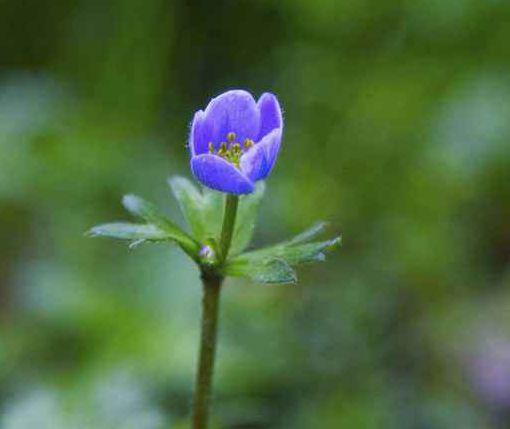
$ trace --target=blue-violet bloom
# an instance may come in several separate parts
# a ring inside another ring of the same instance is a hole
[[[191,154],[191,169],[196,179],[209,188],[230,194],[248,194],[254,191],[255,182],[265,179],[272,170],[279,152],[282,137],[283,125],[282,113],[278,100],[273,94],[265,93],[256,102],[249,92],[242,90],[230,90],[211,100],[205,110],[200,110],[195,113],[191,127],[189,146]]]

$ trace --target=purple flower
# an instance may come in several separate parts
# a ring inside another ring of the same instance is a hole
[[[206,109],[197,111],[194,116],[189,139],[189,146],[191,154],[191,170],[198,181],[210,188],[223,192],[234,194],[247,194],[253,192],[255,182],[266,178],[274,166],[280,147],[283,128],[282,112],[277,99],[273,94],[265,93],[256,102],[250,93],[243,90],[232,90],[224,93],[210,101]]]

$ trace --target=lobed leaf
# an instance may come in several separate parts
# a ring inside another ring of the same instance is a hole
[[[217,236],[220,232],[223,212],[224,195],[218,192],[205,189],[201,192],[192,182],[185,178],[177,176],[172,176],[168,181],[172,191],[179,204],[179,206],[191,230],[193,237],[200,242],[204,242]]]
[[[198,251],[199,245],[185,232],[167,217],[159,211],[159,209],[154,205],[135,195],[126,195],[123,199],[123,205],[131,214],[144,220],[149,224],[151,224],[166,233],[166,239],[175,240],[186,252],[195,254]]]
[[[177,176],[170,177],[168,182],[195,239],[199,241],[204,242],[218,236],[221,230],[224,207],[224,194],[204,188],[201,192],[192,182],[185,178]],[[259,182],[252,194],[240,197],[236,223],[230,254],[238,254],[246,248],[252,239],[258,206],[264,194],[265,186],[263,182]]]
[[[315,224],[311,227],[291,239],[288,243],[292,244],[296,244],[305,242],[309,241],[317,236],[323,232],[328,224],[324,221],[320,221]]]
[[[191,229],[193,237],[203,237],[202,199],[202,195],[194,185],[188,180],[182,177],[175,176],[168,179],[168,182],[175,197],[178,202],[181,211]]]
[[[136,241],[160,241],[168,239],[168,235],[162,230],[153,225],[138,224],[118,222],[116,223],[111,223],[99,225],[92,228],[88,231],[88,234],[93,237],[105,237],[123,240]]]
[[[229,259],[225,269],[225,274],[235,276],[243,276],[262,283],[290,283],[296,280],[295,274],[291,267],[304,263],[325,260],[325,253],[340,244],[341,238],[337,237],[331,240],[316,242],[306,242],[317,236],[325,228],[325,223],[321,222],[288,241],[262,249],[244,253]],[[273,281],[278,279],[282,281]]]
[[[332,249],[340,243],[340,237],[335,238],[335,239],[319,242],[300,244],[285,243],[242,254],[233,260],[254,260],[277,259],[282,259],[292,266],[309,262],[322,261],[326,258],[324,252]]]
[[[295,272],[286,261],[279,259],[267,259],[269,260],[253,261],[246,260],[227,265],[223,274],[235,277],[246,277],[258,283],[269,284],[286,284],[295,283],[297,279]]]

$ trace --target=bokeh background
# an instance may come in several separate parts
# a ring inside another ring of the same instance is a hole
[[[267,90],[277,93],[285,110],[286,128],[283,149],[263,203],[254,243],[259,246],[291,236],[320,218],[331,221],[331,235],[342,231],[345,244],[323,264],[302,268],[298,286],[260,286],[237,280],[227,282],[222,298],[220,344],[215,384],[214,427],[240,429],[281,428],[306,429],[367,428],[510,428],[510,5],[505,0],[223,0],[213,1],[159,0],[5,0],[0,2],[0,428],[5,429],[150,429],[187,427],[197,351],[201,289],[196,270],[174,247],[148,244],[131,251],[122,243],[84,237],[85,230],[97,223],[128,218],[119,203],[122,195],[131,191],[153,201],[182,222],[165,180],[171,174],[190,176],[185,142],[192,113],[227,88],[246,88],[258,95]]]

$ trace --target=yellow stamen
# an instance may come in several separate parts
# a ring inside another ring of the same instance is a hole
[[[214,144],[211,142],[208,143],[208,151],[212,154],[216,154],[234,165],[239,168],[240,159],[244,152],[254,146],[253,140],[249,139],[245,139],[242,145],[236,141],[236,134],[233,132],[229,132],[226,137],[227,142],[221,142],[218,150],[216,150]]]
[[[228,143],[232,144],[233,143],[235,142],[236,138],[236,134],[233,132],[229,132],[227,135],[227,139]]]
[[[224,157],[226,156],[228,152],[227,148],[227,144],[224,142],[222,142],[219,149],[217,153],[218,155]]]

